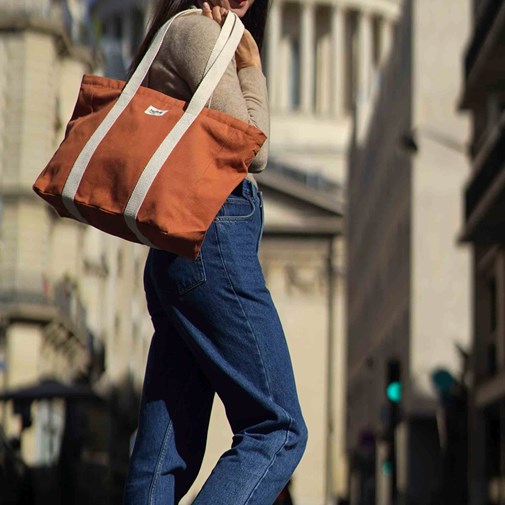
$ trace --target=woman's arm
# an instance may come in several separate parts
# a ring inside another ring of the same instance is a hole
[[[167,37],[166,44],[163,44],[161,57],[180,77],[187,85],[192,95],[202,79],[210,55],[220,32],[219,23],[204,16],[196,15],[186,16],[175,20]],[[246,66],[237,71],[235,59],[233,59],[219,83],[216,87],[211,100],[210,107],[219,110],[257,127],[269,137],[269,119],[268,98],[265,78],[260,68],[256,66]],[[268,139],[249,167],[249,171],[253,173],[259,173],[266,168],[268,153]]]

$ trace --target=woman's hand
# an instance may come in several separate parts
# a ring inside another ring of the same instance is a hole
[[[226,8],[216,5],[211,8],[208,2],[204,2],[202,8],[202,15],[216,21],[219,25],[223,24],[228,11]]]
[[[250,32],[246,29],[238,46],[235,54],[236,60],[237,70],[248,67],[254,67],[262,69],[260,56],[258,47]],[[216,5],[211,8],[209,2],[204,2],[202,6],[202,15],[214,20],[219,24],[222,25],[228,13],[226,8]]]
[[[253,37],[249,31],[245,29],[244,33],[235,53],[236,59],[237,70],[248,67],[254,67],[262,69],[260,56],[258,47]]]

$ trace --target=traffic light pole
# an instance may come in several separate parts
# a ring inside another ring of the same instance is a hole
[[[398,479],[397,475],[396,438],[396,429],[400,421],[400,406],[402,398],[401,367],[400,361],[395,358],[387,362],[386,375],[386,394],[389,410],[389,416],[387,426],[387,437],[390,451],[388,458],[391,468],[390,467],[391,476],[390,483],[391,487],[390,489],[391,505],[398,505],[398,496],[397,489]]]
[[[396,445],[396,427],[399,421],[398,416],[398,405],[393,403],[392,408],[392,418],[391,441],[391,458],[392,464],[391,487],[391,505],[397,505],[397,459],[396,454],[397,450]]]

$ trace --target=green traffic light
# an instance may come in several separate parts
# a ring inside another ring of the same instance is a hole
[[[388,460],[384,462],[382,466],[382,471],[384,475],[389,477],[392,476],[393,472],[393,465],[392,461]]]
[[[390,401],[394,403],[398,403],[401,401],[402,397],[402,386],[400,382],[396,381],[389,384],[386,391],[387,397]]]

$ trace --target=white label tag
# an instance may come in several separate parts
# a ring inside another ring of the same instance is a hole
[[[169,111],[165,110],[160,110],[153,106],[149,106],[145,111],[145,115],[146,114],[154,116],[162,116],[164,115]]]

